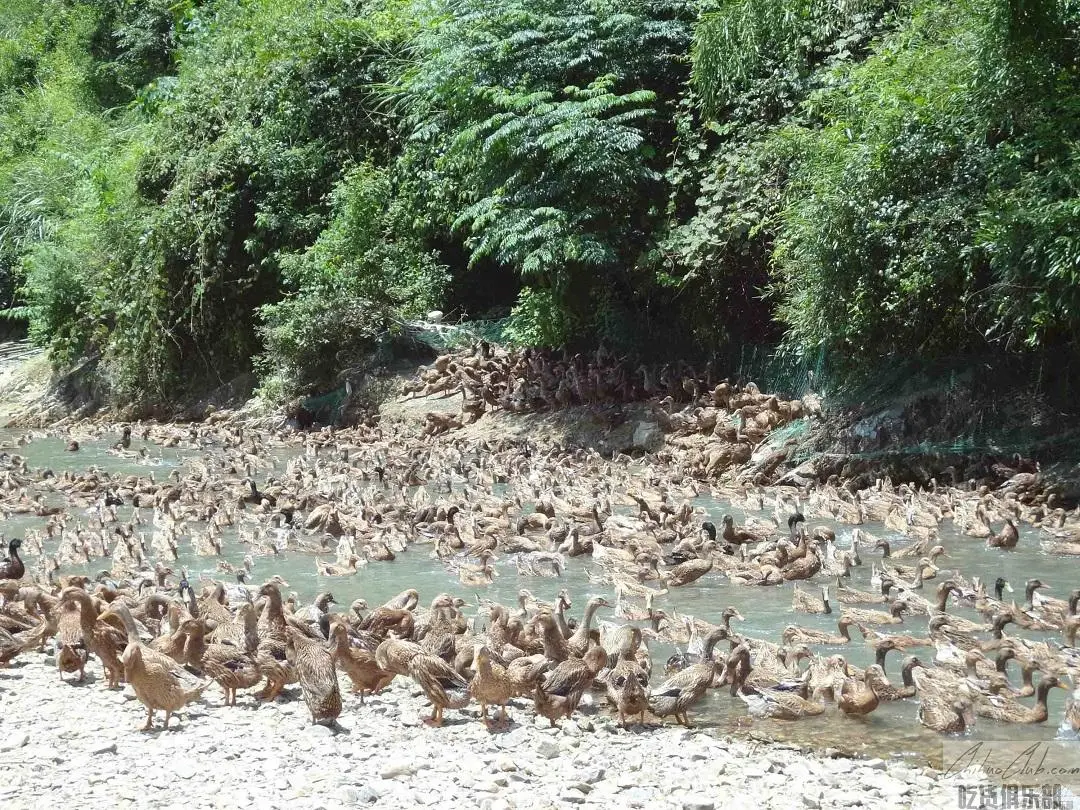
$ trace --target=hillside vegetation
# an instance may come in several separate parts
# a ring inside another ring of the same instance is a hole
[[[23,320],[59,367],[92,356],[113,395],[128,401],[162,402],[254,370],[272,398],[323,391],[429,308],[495,323],[502,340],[526,345],[587,347],[601,341],[622,354],[731,358],[749,344],[794,360],[824,359],[833,375],[852,379],[898,360],[1006,356],[1023,363],[1080,364],[1080,0],[306,0],[7,0],[0,7],[0,290],[8,319]]]

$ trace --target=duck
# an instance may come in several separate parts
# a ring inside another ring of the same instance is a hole
[[[366,696],[377,693],[390,684],[397,674],[386,670],[379,666],[375,652],[355,647],[350,642],[347,626],[343,620],[332,622],[330,629],[331,652],[337,665],[345,673],[352,683],[352,693],[359,695],[362,705]]]
[[[689,728],[691,724],[687,713],[689,708],[700,699],[712,684],[716,674],[716,663],[713,659],[715,645],[729,634],[724,628],[718,628],[705,637],[703,657],[703,661],[691,665],[671,676],[652,691],[649,697],[649,709],[658,717],[674,716],[677,721]]]
[[[817,599],[801,589],[797,582],[793,590],[792,605],[792,610],[813,614],[831,614],[832,610],[829,598],[829,585],[821,585],[821,600]]]
[[[58,605],[59,616],[57,621],[56,652],[56,663],[62,682],[65,673],[78,672],[78,683],[85,679],[85,668],[88,662],[90,651],[85,638],[87,629],[84,625],[80,604],[73,599],[62,599]],[[90,632],[94,632],[91,626]]]
[[[901,634],[883,634],[865,625],[858,625],[858,627],[866,642],[874,645],[885,644],[891,645],[891,649],[898,649],[902,650],[923,647],[930,647],[934,645],[934,641],[929,635],[924,637]],[[948,617],[938,616],[930,621],[931,632],[948,622]]]
[[[25,573],[25,566],[19,555],[19,551],[23,542],[21,538],[12,538],[8,544],[8,555],[4,560],[0,561],[0,580],[21,580]]]
[[[918,721],[928,728],[943,733],[964,733],[974,725],[975,717],[971,699],[972,689],[963,678],[946,671],[921,664],[912,669],[911,674],[920,700],[917,716]]]
[[[972,716],[972,702],[965,698],[958,698],[951,700],[945,700],[939,699],[929,700],[924,697],[920,702],[917,712],[917,719],[923,725],[937,732],[951,734],[962,734],[968,731],[974,724]]]
[[[412,657],[408,664],[407,674],[417,682],[433,707],[431,716],[424,719],[426,724],[440,726],[444,723],[444,710],[449,709],[461,709],[468,705],[470,698],[468,681],[441,658],[421,651]]]
[[[846,615],[858,624],[898,624],[903,622],[902,614],[909,610],[907,602],[902,600],[897,600],[890,605],[888,612],[847,608],[843,611],[842,615]]]
[[[822,689],[816,690],[812,699],[809,695],[811,674],[808,670],[801,679],[796,691],[782,691],[777,689],[745,687],[737,689],[738,696],[746,705],[752,716],[791,721],[823,714],[826,706],[821,698]]]
[[[837,625],[837,633],[835,634],[820,630],[805,628],[794,625],[789,625],[783,629],[782,640],[785,645],[802,644],[817,644],[829,646],[847,644],[851,642],[850,627],[855,623],[853,617],[842,615]]]
[[[644,724],[645,714],[649,707],[649,677],[643,668],[631,658],[621,658],[609,672],[606,682],[607,697],[610,703],[617,711],[620,726],[627,727],[627,716],[638,715],[640,725]]]
[[[879,665],[875,664],[865,669],[862,684],[851,678],[844,678],[837,700],[837,705],[844,714],[850,716],[862,716],[870,713],[878,708],[880,701],[875,686],[885,680],[884,672]]]
[[[980,716],[1004,722],[1018,724],[1035,724],[1045,722],[1048,718],[1047,702],[1049,691],[1054,688],[1067,689],[1056,675],[1048,675],[1039,682],[1035,692],[1036,700],[1034,706],[1028,707],[1002,695],[985,696],[975,705],[975,712]]]
[[[534,689],[534,706],[538,714],[548,719],[551,726],[556,727],[556,721],[564,717],[569,717],[577,707],[585,693],[606,663],[606,655],[602,660],[599,654],[582,658],[569,658],[561,662],[543,676]],[[603,649],[598,646],[594,647],[602,654]]]
[[[292,657],[305,702],[311,715],[312,724],[334,725],[342,710],[342,702],[333,655],[323,644],[290,627],[288,631],[287,650],[292,652]]]
[[[102,663],[110,690],[118,688],[124,676],[125,666],[120,655],[122,636],[106,622],[108,611],[101,615],[92,597],[82,588],[70,586],[60,592],[60,605],[77,604],[77,620],[80,628],[75,632],[73,625],[76,620],[76,612],[70,607],[64,607],[60,618],[65,621],[65,638],[69,646],[65,648],[62,641],[57,656],[58,667],[70,667],[74,661],[80,660],[84,654],[82,648],[96,656]],[[78,667],[81,681],[86,662]]]
[[[1063,720],[1063,725],[1069,728],[1076,733],[1080,733],[1080,688],[1075,688],[1066,706],[1065,712]]]
[[[0,667],[4,667],[19,654],[28,648],[24,641],[11,634],[6,628],[0,625]],[[63,669],[61,669],[61,678],[63,681]],[[85,660],[81,664],[85,666]]]
[[[116,600],[105,613],[118,616],[125,626],[128,642],[120,658],[123,664],[125,678],[132,687],[138,699],[147,709],[147,721],[141,730],[148,731],[153,729],[154,712],[161,710],[165,713],[163,728],[167,729],[172,715],[190,703],[199,699],[212,681],[208,680],[200,681],[171,658],[148,647],[140,641],[136,624],[128,606],[121,600]]]
[[[590,636],[593,620],[597,610],[602,607],[612,607],[611,603],[604,597],[592,597],[586,604],[582,619],[575,631],[566,641],[566,648],[569,654],[583,657],[591,642]]]
[[[221,686],[225,694],[225,706],[236,706],[237,690],[256,687],[263,678],[254,649],[245,650],[232,643],[212,643],[206,646],[201,658],[201,669],[210,678]]]
[[[1015,549],[1019,540],[1019,532],[1016,524],[1012,517],[1006,515],[1005,520],[1005,524],[1000,533],[992,533],[987,538],[986,544],[988,548],[995,548],[1009,550]]]
[[[346,564],[340,565],[328,563],[316,558],[315,562],[318,575],[324,577],[339,577],[352,576],[358,573],[361,563],[367,563],[362,558],[355,554],[350,554],[346,560]]]
[[[898,687],[894,685],[886,678],[878,679],[876,669],[871,667],[871,676],[874,681],[874,690],[880,700],[884,702],[889,702],[914,697],[917,691],[914,683],[913,674],[914,668],[924,666],[917,656],[908,656],[902,663],[901,671],[902,685]]]
[[[500,709],[498,720],[508,721],[507,704],[516,691],[514,683],[510,679],[507,669],[501,664],[493,660],[492,651],[485,645],[481,644],[474,649],[472,668],[475,674],[468,684],[469,694],[479,703],[481,708],[479,719],[488,725],[488,706],[496,706]]]
[[[890,601],[889,592],[895,583],[890,577],[886,576],[880,578],[879,593],[856,589],[844,584],[839,577],[836,578],[835,591],[837,601],[843,604],[883,604]]]

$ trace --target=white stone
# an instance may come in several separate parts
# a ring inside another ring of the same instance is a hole
[[[545,759],[553,759],[559,756],[561,752],[559,745],[554,740],[546,739],[540,742],[536,748],[536,753],[541,757]]]

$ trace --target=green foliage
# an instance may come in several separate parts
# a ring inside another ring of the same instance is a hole
[[[351,170],[332,194],[333,217],[310,249],[281,257],[282,271],[292,293],[281,301],[263,306],[261,333],[266,350],[260,362],[265,376],[271,378],[284,397],[330,384],[338,371],[362,365],[386,331],[397,331],[402,318],[420,316],[437,305],[445,280],[445,271],[417,240],[399,229],[400,207],[394,200],[387,172],[366,164]]]
[[[843,64],[861,54],[883,15],[898,5],[898,0],[723,0],[704,12],[695,32],[693,83],[704,112],[714,118],[721,116],[743,94],[763,81],[781,79],[782,84],[807,76],[821,64]]]
[[[864,64],[836,71],[835,86],[814,95],[807,106],[823,125],[794,127],[777,136],[795,142],[801,154],[786,193],[776,252],[779,315],[788,326],[788,345],[805,351],[822,347],[854,366],[871,359],[914,351],[930,356],[986,349],[986,339],[1039,346],[1050,335],[1073,342],[1078,328],[1074,280],[1077,266],[1075,165],[1077,62],[1067,48],[1057,52],[1029,38],[1001,34],[1002,20],[1016,20],[1005,0],[972,0],[953,4],[921,3],[908,26],[887,39]],[[1050,15],[1054,25],[1042,33],[1055,42],[1075,40],[1077,19]]]
[[[420,33],[400,90],[411,139],[401,162],[418,182],[414,192],[435,220],[465,235],[472,262],[489,259],[524,277],[529,285],[514,311],[511,332],[519,339],[561,341],[597,327],[597,302],[614,289],[623,297],[650,279],[631,274],[638,255],[647,248],[663,210],[656,203],[663,192],[661,168],[671,132],[663,117],[685,79],[680,57],[689,44],[688,5],[680,2],[580,3],[563,0],[518,0],[493,6],[482,0],[438,4],[433,22]]]
[[[373,368],[412,318],[433,307],[510,317],[489,327],[508,342],[551,347],[603,340],[620,352],[708,354],[731,365],[752,346],[779,345],[789,368],[856,376],[902,354],[927,360],[989,352],[1080,358],[1080,5],[1070,0],[585,0],[11,0],[0,6],[0,299],[7,318],[23,318],[59,366],[97,355],[117,398],[168,400],[257,369],[266,393],[281,398],[339,388],[342,370]]]

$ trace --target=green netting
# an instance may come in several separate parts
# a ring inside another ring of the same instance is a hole
[[[452,325],[446,324],[412,324],[415,331],[415,338],[438,351],[446,351],[472,344],[480,340],[495,344],[505,343],[504,332],[507,320],[475,320]]]
[[[820,352],[810,359],[778,354],[773,347],[762,345],[743,345],[731,353],[727,367],[734,370],[734,376],[743,382],[754,381],[762,391],[788,398],[800,398],[812,391],[820,395],[825,377],[825,352]]]
[[[348,395],[347,389],[344,385],[335,390],[323,395],[305,398],[302,402],[302,407],[312,415],[316,422],[323,424],[337,424],[340,419],[344,403]]]

